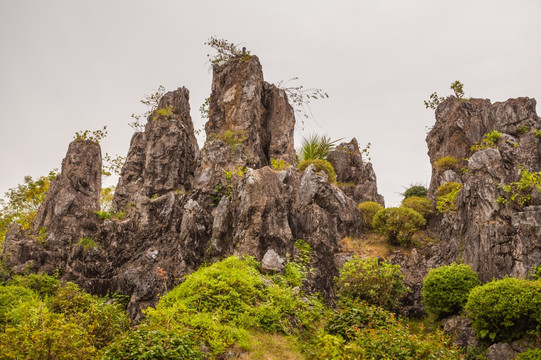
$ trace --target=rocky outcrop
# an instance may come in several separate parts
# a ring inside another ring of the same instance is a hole
[[[436,112],[436,124],[427,137],[430,159],[433,166],[439,158],[446,156],[464,158],[463,169],[449,169],[443,173],[434,167],[429,193],[434,194],[438,187],[448,181],[454,181],[463,184],[456,200],[456,211],[440,214],[431,222],[430,230],[441,242],[441,257],[446,263],[459,260],[471,265],[484,281],[508,275],[526,277],[531,268],[541,263],[541,244],[538,237],[541,232],[541,203],[534,194],[531,200],[522,205],[510,201],[504,205],[496,200],[503,194],[499,186],[520,180],[520,166],[530,171],[537,172],[541,170],[541,141],[532,131],[541,128],[541,120],[535,113],[535,100],[527,98],[511,99],[505,102],[492,104],[487,100],[473,99],[465,102],[452,97],[441,103]],[[503,134],[496,143],[474,151],[470,150],[472,145],[480,144],[484,135],[494,130]]]
[[[377,190],[377,185],[376,176],[371,163],[363,161],[362,155],[359,149],[357,140],[354,138],[348,143],[342,143],[327,155],[327,159],[333,166],[337,176],[338,185],[343,192],[358,203],[369,201],[379,202],[384,207],[384,200]]]
[[[33,224],[33,229],[24,231],[14,225],[7,234],[2,252],[2,257],[7,265],[17,271],[24,269],[40,269],[52,273],[65,267],[70,255],[69,249],[83,238],[94,236],[98,230],[97,216],[93,213],[100,208],[99,202],[101,185],[101,151],[99,146],[95,141],[78,139],[70,143],[66,156],[63,161],[60,175],[53,179],[46,197],[39,208]]]
[[[122,210],[139,195],[150,197],[163,195],[170,191],[176,191],[184,192],[190,189],[199,154],[199,150],[190,114],[189,93],[186,88],[180,88],[175,91],[166,93],[159,102],[158,108],[149,115],[147,124],[143,133],[135,133],[132,139],[126,162],[122,169],[121,177],[115,192],[114,204],[117,209]]]
[[[283,90],[265,82],[259,60],[254,55],[248,59],[233,59],[222,66],[215,66],[205,144],[200,152],[196,142],[190,112],[188,91],[183,87],[166,94],[148,119],[145,131],[134,134],[114,197],[116,212],[111,219],[100,219],[94,212],[99,209],[101,159],[99,145],[91,142],[76,142],[70,145],[61,174],[52,184],[49,195],[38,213],[32,235],[14,226],[9,231],[2,254],[6,264],[15,272],[32,271],[55,272],[96,294],[119,293],[131,296],[128,311],[136,321],[142,317],[141,310],[155,303],[159,295],[169,290],[206,261],[213,261],[233,254],[250,255],[262,262],[265,271],[283,271],[284,262],[300,254],[295,244],[299,238],[311,247],[310,272],[304,286],[311,291],[318,291],[330,301],[333,295],[333,279],[338,271],[338,243],[344,236],[360,236],[361,224],[357,203],[338,187],[328,183],[327,175],[316,173],[312,165],[302,173],[292,167],[278,173],[269,167],[271,159],[281,159],[293,165],[295,158],[293,142],[294,113]],[[361,188],[354,196],[376,198],[375,176],[370,165],[352,159],[345,159],[344,175],[348,170]],[[42,226],[49,232],[42,241],[35,241]]]

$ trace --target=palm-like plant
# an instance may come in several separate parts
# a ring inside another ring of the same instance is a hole
[[[311,134],[308,138],[304,138],[302,145],[298,153],[298,158],[300,162],[307,160],[314,159],[318,159],[325,160],[327,156],[330,151],[334,150],[336,143],[342,139],[333,140],[329,137],[325,136],[320,136],[316,134]]]

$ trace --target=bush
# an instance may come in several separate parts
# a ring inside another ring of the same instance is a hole
[[[541,348],[534,348],[518,354],[515,360],[537,360],[541,359]]]
[[[452,263],[453,264],[430,270],[423,282],[423,287],[422,292],[423,302],[428,312],[433,314],[440,318],[458,314],[466,303],[470,291],[481,284],[476,273],[471,269],[469,265]]]
[[[361,212],[362,216],[362,222],[364,227],[368,228],[372,228],[372,220],[374,216],[378,211],[383,209],[383,206],[376,202],[370,201],[359,203],[358,208]]]
[[[153,329],[148,327],[142,326],[135,330],[131,331],[120,338],[107,347],[102,358],[103,360],[146,359],[151,360],[155,359],[166,360],[190,360],[203,359],[202,355],[196,348],[195,344],[184,334],[179,334],[178,330],[164,329],[157,328]]]
[[[12,323],[21,320],[19,316],[13,314],[14,310],[16,310],[22,303],[29,302],[36,300],[37,298],[36,294],[32,291],[26,288],[19,286],[9,285],[11,286],[0,286],[0,324]]]
[[[427,197],[428,193],[428,189],[424,186],[420,185],[412,185],[403,193],[404,198],[407,198],[413,196],[423,197]]]
[[[386,237],[390,244],[395,245],[409,245],[412,237],[415,232],[426,224],[426,221],[421,214],[410,208],[403,207],[401,208],[389,208],[378,211],[374,216],[372,223],[373,228],[378,232]]]
[[[322,171],[326,173],[328,177],[328,183],[336,183],[336,174],[334,169],[331,163],[326,160],[318,159],[309,159],[301,162],[298,166],[299,171],[303,172],[309,165],[313,164],[317,173]]]
[[[389,264],[376,258],[364,259],[356,257],[346,262],[340,272],[339,276],[336,282],[338,296],[344,298],[364,300],[371,304],[377,305],[389,309],[395,306],[398,300],[406,291],[403,281],[404,277],[398,265]]]
[[[56,278],[52,276],[45,274],[28,274],[30,275],[21,276],[17,275],[10,281],[10,285],[22,286],[33,291],[38,294],[41,299],[54,296],[57,290],[60,285],[60,281]]]
[[[373,306],[363,301],[357,301],[342,301],[338,309],[332,313],[325,327],[325,331],[332,335],[338,335],[347,340],[355,338],[358,331],[365,328],[378,329],[382,328],[387,329],[392,326],[396,326],[397,322],[394,317],[394,314],[378,306]]]
[[[502,135],[503,134],[497,131],[498,130],[494,130],[490,132],[485,134],[481,141],[476,143],[476,144],[471,146],[470,149],[473,152],[486,149],[489,148],[497,148],[496,144],[498,143]]]
[[[488,338],[494,342],[503,341],[511,341],[522,338],[528,335],[537,334],[541,331],[541,282],[512,278],[493,281],[482,286],[474,288],[470,293],[465,308],[468,316],[472,321],[472,325],[480,338]]]
[[[456,205],[456,200],[459,192],[462,187],[462,184],[454,182],[448,182],[440,186],[439,186],[436,192],[436,209],[441,213],[453,212],[457,210]]]
[[[409,208],[414,210],[420,214],[425,218],[431,213],[433,212],[433,201],[425,197],[412,196],[405,198],[402,202],[402,207]]]
[[[449,170],[451,170],[456,171],[456,167],[458,164],[460,160],[454,157],[450,156],[446,156],[436,160],[434,163],[434,166],[437,172],[443,172]]]
[[[370,328],[357,330],[354,338],[349,341],[344,340],[341,336],[335,336],[323,333],[317,340],[317,353],[312,359],[345,359],[349,360],[364,359],[396,359],[411,360],[424,359],[455,360],[462,359],[458,350],[451,345],[449,340],[438,330],[434,332],[418,334],[410,331],[408,327],[399,323],[388,328]]]
[[[270,164],[272,169],[278,171],[282,171],[287,169],[290,165],[291,164],[287,163],[284,159],[277,159],[271,158],[271,164]]]

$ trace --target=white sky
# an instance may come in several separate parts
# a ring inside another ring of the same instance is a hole
[[[304,132],[297,131],[296,148],[302,136],[315,132],[335,138],[357,138],[361,146],[372,142],[371,158],[378,180],[378,188],[389,207],[398,205],[405,187],[413,183],[429,184],[430,168],[425,140],[426,128],[434,124],[433,112],[424,108],[423,102],[435,90],[441,95],[450,95],[449,85],[456,80],[463,82],[466,96],[488,98],[495,102],[521,96],[541,99],[541,0],[452,0],[258,1],[254,0],[238,1],[95,0],[89,1],[0,0],[0,194],[22,182],[25,175],[39,176],[59,167],[75,131],[108,127],[109,135],[102,143],[102,153],[126,155],[133,131],[128,125],[131,114],[145,111],[139,100],[163,84],[169,91],[185,85],[190,91],[192,115],[196,129],[203,125],[197,109],[210,92],[211,78],[206,57],[210,49],[203,44],[212,34],[244,45],[261,60],[266,81],[275,82],[297,76],[305,87],[322,88],[331,98],[313,103],[312,110],[317,121],[306,120]]]

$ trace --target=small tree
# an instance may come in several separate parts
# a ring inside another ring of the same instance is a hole
[[[412,237],[414,233],[426,224],[426,221],[423,216],[416,211],[409,208],[401,207],[399,208],[388,208],[378,211],[374,216],[372,223],[373,228],[378,232],[386,237],[391,245],[409,245]]]

